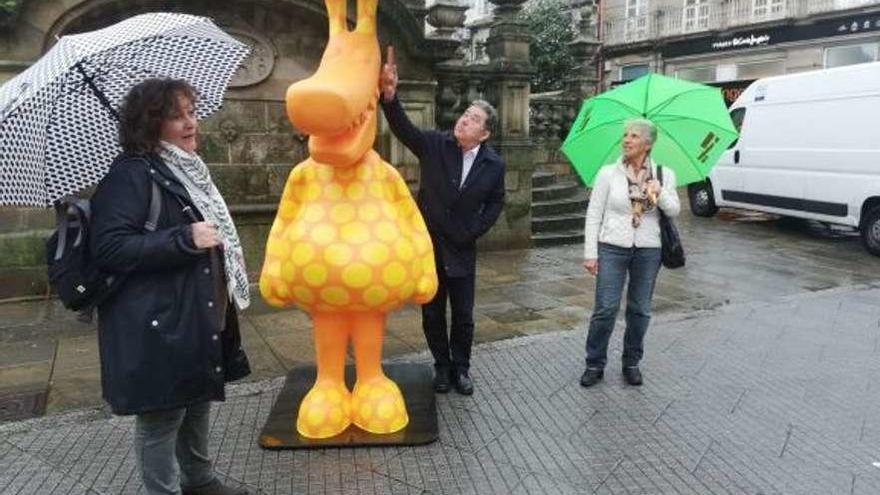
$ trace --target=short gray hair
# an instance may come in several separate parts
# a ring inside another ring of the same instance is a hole
[[[632,130],[644,138],[649,139],[651,146],[656,142],[657,134],[656,126],[650,120],[642,118],[627,119],[624,125],[624,132]]]
[[[486,100],[479,99],[471,102],[471,106],[476,106],[485,112],[487,116],[486,120],[483,127],[492,134],[494,134],[498,119],[498,114],[495,108]]]

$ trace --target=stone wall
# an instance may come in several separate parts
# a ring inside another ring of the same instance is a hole
[[[289,171],[307,156],[307,138],[292,127],[286,116],[283,99],[288,85],[311,74],[317,68],[327,37],[326,17],[323,2],[278,0],[271,2],[230,1],[84,0],[25,0],[18,18],[11,28],[0,30],[0,82],[7,80],[26,68],[51,46],[56,36],[97,29],[138,13],[154,11],[170,11],[209,16],[226,31],[252,47],[253,52],[232,82],[222,109],[201,123],[200,152],[211,168],[214,179],[229,205],[240,231],[251,275],[255,277],[260,271],[265,240]],[[0,207],[0,298],[46,294],[44,242],[54,224],[54,213],[48,210]],[[380,40],[398,45],[398,58],[414,81],[403,89],[419,87],[414,93],[429,118],[425,124],[433,122],[433,87],[428,79],[431,75],[431,60],[421,55],[425,51],[418,6],[412,9],[400,2],[383,0],[380,12]],[[393,146],[387,133],[377,138],[377,147],[400,159],[405,177],[413,180],[415,163]]]
[[[293,166],[307,156],[306,137],[293,129],[285,114],[283,98],[288,85],[311,74],[317,67],[327,37],[326,17],[322,0],[267,0],[261,2],[234,0],[23,0],[21,11],[11,27],[0,28],[0,83],[28,67],[52,46],[57,36],[97,29],[142,12],[168,11],[210,16],[222,28],[252,47],[253,53],[231,83],[223,109],[202,123],[200,152],[211,167],[214,179],[230,206],[240,231],[252,277],[260,272],[265,241],[287,175]],[[402,77],[400,94],[413,121],[427,128],[438,126],[437,64],[454,57],[458,42],[441,34],[425,37],[424,24],[428,11],[423,0],[381,0],[379,7],[379,37],[381,45],[394,44]],[[46,294],[43,242],[50,232],[54,222],[52,211],[0,206],[0,298]],[[526,213],[530,199],[527,119],[525,133],[514,141],[508,134],[502,154],[509,155],[512,173],[508,174],[509,205],[498,224],[480,243],[487,248],[527,245],[530,232]],[[413,191],[418,187],[418,163],[389,132],[382,120],[375,148],[401,171]],[[528,85],[522,93],[504,90],[504,104],[512,106],[501,115],[521,114],[514,126],[521,129],[527,114]]]

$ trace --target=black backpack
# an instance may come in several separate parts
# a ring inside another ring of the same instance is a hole
[[[92,310],[109,296],[123,282],[122,277],[105,273],[97,268],[90,253],[89,232],[91,213],[91,204],[89,200],[71,196],[65,196],[56,202],[56,230],[46,242],[46,252],[49,282],[66,308],[76,311],[81,311],[86,321],[90,321]],[[161,209],[161,192],[156,181],[151,181],[152,189],[148,217],[143,229],[155,232]]]

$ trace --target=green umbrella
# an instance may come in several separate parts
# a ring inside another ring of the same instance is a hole
[[[597,172],[603,165],[614,162],[621,154],[621,142],[625,120],[633,118],[645,118],[653,122],[657,128],[657,139],[652,148],[651,155],[655,162],[675,171],[678,186],[704,180],[722,152],[737,139],[737,132],[730,118],[719,88],[653,74],[649,74],[624,85],[591,98],[584,103],[561,148],[586,184],[592,186]]]

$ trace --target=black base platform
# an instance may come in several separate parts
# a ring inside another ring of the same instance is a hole
[[[312,439],[301,436],[296,429],[296,421],[300,403],[315,381],[316,366],[297,367],[289,372],[282,390],[279,394],[260,435],[259,446],[268,449],[303,449],[341,447],[363,447],[420,445],[434,442],[438,437],[438,429],[435,396],[432,388],[433,370],[429,365],[406,363],[383,364],[386,375],[398,385],[402,392],[409,416],[409,423],[402,431],[389,434],[373,434],[352,425],[339,435],[324,439]],[[356,379],[354,365],[347,365],[344,378],[350,391]]]

